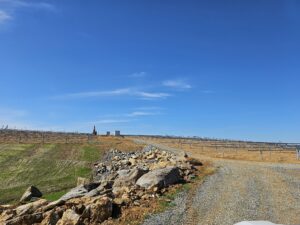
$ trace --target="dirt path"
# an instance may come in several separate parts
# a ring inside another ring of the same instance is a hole
[[[188,224],[199,225],[232,225],[235,223],[246,220],[268,220],[274,223],[289,225],[290,224],[300,224],[300,165],[287,164],[265,163],[226,160],[214,160],[213,163],[218,169],[214,175],[208,177],[204,183],[190,193],[183,193],[179,195],[175,201],[176,206],[163,213],[152,216],[145,221],[144,225]],[[192,157],[200,158],[196,154]]]

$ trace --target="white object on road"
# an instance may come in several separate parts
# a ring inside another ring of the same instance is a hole
[[[280,224],[275,224],[271,222],[267,221],[242,221],[244,222],[240,222],[233,225],[278,225]]]

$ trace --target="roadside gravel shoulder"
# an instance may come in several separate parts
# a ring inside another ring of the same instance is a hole
[[[264,163],[251,162],[232,160],[215,160],[214,165],[218,168],[216,173],[206,178],[203,183],[190,192],[184,192],[179,194],[174,200],[175,206],[161,213],[150,216],[142,225],[149,225],[181,224],[188,225],[229,225],[246,220],[267,220],[279,224],[291,225],[300,224],[300,165],[296,164]]]

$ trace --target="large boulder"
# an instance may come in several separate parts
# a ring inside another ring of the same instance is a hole
[[[20,200],[20,202],[25,202],[33,200],[34,198],[38,198],[42,197],[42,193],[41,192],[38,188],[34,186],[31,186],[27,188],[27,189],[22,196]]]
[[[148,171],[137,167],[135,168],[127,171],[123,173],[123,171],[115,181],[113,187],[113,193],[116,194],[126,187],[133,186],[140,177],[148,172]]]
[[[68,200],[74,198],[82,197],[86,195],[86,194],[94,189],[95,189],[101,184],[97,183],[91,183],[89,184],[81,185],[70,190],[69,192],[62,196],[59,200],[67,201]]]
[[[148,173],[147,173],[139,178],[136,183],[139,186],[144,188],[149,189],[156,187],[160,189],[176,183],[180,182],[181,180],[180,172],[178,167],[171,167],[173,166],[169,167],[158,169],[153,170]]]
[[[99,195],[103,195],[111,193],[112,189],[113,181],[107,181],[105,180],[100,183],[100,184],[97,188],[90,191],[86,194],[85,193],[85,197],[94,197]]]

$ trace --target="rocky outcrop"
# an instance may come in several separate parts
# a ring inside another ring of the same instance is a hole
[[[41,198],[42,197],[42,193],[41,192],[38,188],[34,186],[30,186],[24,193],[21,198],[20,201],[21,202],[26,202],[34,200],[38,198]]]
[[[10,225],[21,224],[25,224],[60,225],[64,224],[77,225],[99,224],[121,211],[116,210],[123,207],[139,206],[141,203],[160,196],[170,185],[182,182],[187,182],[194,176],[195,168],[187,159],[180,157],[179,159],[172,153],[166,151],[162,151],[152,146],[147,146],[144,150],[136,152],[126,153],[115,150],[110,150],[106,155],[102,161],[94,164],[92,182],[83,178],[78,179],[78,186],[72,189],[59,199],[57,201],[49,202],[43,199],[38,199],[41,194],[38,189],[32,186],[25,192],[21,199],[23,203],[27,201],[33,201],[26,204],[15,206],[0,206],[0,224]]]
[[[17,225],[21,224],[30,225],[32,224],[41,222],[43,218],[43,214],[39,211],[40,208],[48,203],[47,201],[43,199],[39,199],[39,200],[19,206],[14,208],[12,207],[0,213],[0,224],[11,225]]]

